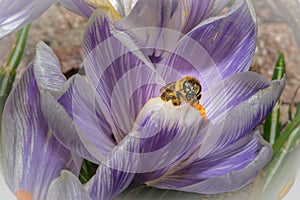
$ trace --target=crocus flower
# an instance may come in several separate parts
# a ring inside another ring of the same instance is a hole
[[[99,164],[97,172],[86,185],[82,186],[68,165],[55,169],[55,176],[46,176],[47,199],[112,199],[129,185],[133,181],[146,184],[153,187],[199,193],[211,194],[237,190],[250,183],[272,156],[272,147],[263,140],[256,128],[271,110],[280,96],[286,80],[268,82],[261,76],[248,70],[254,53],[256,33],[256,23],[251,1],[235,0],[227,12],[220,14],[227,4],[220,1],[188,1],[185,5],[181,1],[139,0],[129,15],[114,23],[103,13],[96,11],[91,17],[84,36],[83,51],[84,65],[87,77],[77,75],[66,81],[59,70],[60,66],[53,52],[43,42],[38,45],[34,66],[27,67],[27,72],[10,97],[5,109],[3,122],[4,130],[4,141],[22,142],[24,147],[13,152],[14,145],[6,144],[4,153],[6,169],[30,169],[36,167],[37,163],[30,165],[24,162],[14,162],[28,154],[30,159],[35,160],[31,153],[36,144],[34,137],[29,141],[25,137],[30,131],[42,136],[46,132],[55,137],[56,147],[63,145],[67,153],[71,153],[72,163],[80,161],[78,156]],[[160,98],[160,88],[173,81],[181,80],[185,76],[192,76],[200,82],[202,87],[202,97],[200,101],[206,112],[206,118],[195,108],[187,102],[177,106]],[[22,181],[16,189],[15,183],[7,182],[12,191],[26,191],[38,199],[41,195],[33,193],[40,187],[31,178],[31,174],[25,177],[11,172],[5,179],[30,180],[35,190],[28,189]],[[25,99],[25,102],[32,102],[24,90],[19,89],[22,85],[36,95],[33,102],[37,102],[34,106],[15,104],[16,99]],[[29,118],[35,126],[43,123],[44,130],[26,128]],[[56,158],[51,156],[46,157],[35,155],[42,161],[50,160],[54,163],[58,162]],[[20,118],[27,119],[20,122],[20,129],[15,131],[13,125]],[[40,117],[32,117],[28,114],[33,106]],[[20,134],[24,137],[16,141],[11,133]],[[64,168],[70,171],[62,171],[61,176],[55,180],[56,173]],[[40,173],[50,169],[40,168]],[[61,157],[69,158],[69,154]]]

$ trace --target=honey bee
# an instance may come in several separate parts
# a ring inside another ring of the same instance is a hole
[[[202,88],[199,82],[196,78],[189,76],[184,76],[182,79],[168,84],[160,89],[161,95],[161,99],[167,102],[167,101],[171,100],[172,104],[176,106],[180,106],[182,102],[190,103],[189,104],[198,110],[203,117],[205,119],[206,119],[206,115],[204,107],[199,103],[199,101],[201,97],[201,92]]]

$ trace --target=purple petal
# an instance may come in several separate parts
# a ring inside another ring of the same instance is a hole
[[[227,5],[229,1],[230,0],[218,0],[208,1],[190,0],[186,0],[184,1],[180,1],[181,5],[182,5],[183,21],[182,32],[185,33],[189,32],[192,29],[199,23],[211,17],[217,16]]]
[[[229,12],[219,17],[211,18],[201,23],[181,39],[173,55],[164,63],[168,66],[171,66],[174,70],[184,74],[189,74],[198,78],[203,85],[203,90],[205,90],[215,83],[221,81],[225,78],[237,72],[247,71],[249,68],[254,54],[256,38],[256,25],[255,16],[253,15],[252,4],[247,1],[236,1],[232,6]]]
[[[163,177],[159,180],[148,183],[151,185],[159,188],[180,190],[190,192],[194,192],[208,194],[213,194],[237,190],[245,186],[251,182],[262,168],[272,157],[272,147],[263,140],[258,131],[250,133],[231,145],[221,150],[208,155],[203,158],[196,159],[187,166],[179,167],[179,170],[175,170],[173,174]]]
[[[174,106],[170,101],[166,103],[159,98],[153,98],[142,109],[135,123],[135,125],[129,136],[137,138],[140,143],[134,146],[138,151],[144,153],[139,156],[140,163],[139,168],[140,166],[139,172],[143,173],[158,170],[168,166],[177,161],[184,155],[189,152],[194,150],[195,146],[200,145],[206,135],[209,125],[209,120],[203,120],[198,110],[188,105],[183,105],[179,107]]]
[[[202,97],[201,101],[206,110],[206,113],[209,119],[216,123],[220,122],[233,108],[242,102],[248,99],[260,90],[264,89],[270,86],[270,82],[269,82],[262,76],[256,73],[252,72],[241,72],[243,73],[238,73],[231,76],[225,79],[221,82],[217,82],[214,86],[212,86],[206,91],[202,93]]]
[[[89,18],[92,14],[95,8],[85,3],[84,0],[59,0],[60,3],[65,7],[71,11],[87,18]]]
[[[34,63],[34,71],[37,83],[39,87],[39,89],[49,91],[54,94],[55,93],[59,93],[61,92],[66,81],[65,77],[62,73],[60,63],[58,59],[52,49],[44,43],[43,42],[39,42],[36,49],[36,53]]]
[[[211,125],[205,134],[205,137],[200,144],[199,142],[200,148],[196,151],[196,155],[202,158],[213,153],[225,148],[241,138],[248,132],[260,124],[261,122],[271,110],[280,96],[284,87],[285,80],[272,82],[270,85],[260,77],[251,72],[236,74],[235,76],[237,76],[227,80],[231,80],[236,86],[238,77],[248,83],[243,85],[245,91],[238,89],[239,87],[234,88],[229,85],[235,94],[235,98],[229,98],[230,111],[226,112],[226,104],[224,107],[226,115],[215,121],[215,125]],[[169,172],[162,170],[155,173],[144,174],[138,179],[145,181],[160,177]],[[253,83],[253,89],[245,90],[247,84]],[[217,99],[216,108],[218,108],[218,103],[222,101]],[[215,109],[212,105],[210,109]],[[216,94],[218,90],[215,90],[215,96]],[[238,103],[232,105],[232,102]],[[246,96],[242,99],[242,95]],[[269,87],[265,88],[264,87],[269,85]],[[241,96],[236,94],[241,93]],[[220,98],[223,98],[221,93]],[[252,78],[254,82],[251,81]]]
[[[139,168],[129,172],[136,173],[136,172],[143,173],[159,169],[165,167],[179,159],[182,155],[200,143],[204,138],[208,128],[209,120],[204,121],[199,112],[194,108],[188,105],[177,107],[173,106],[171,102],[164,102],[159,98],[155,98],[148,101],[141,111],[135,122],[134,126],[130,133],[115,148],[122,150],[123,157],[133,157],[135,161],[139,163]],[[119,171],[127,171],[120,167]],[[111,166],[115,168],[117,166]]]
[[[117,146],[112,152],[110,152],[106,159],[102,162],[98,168],[96,173],[85,186],[86,190],[89,192],[89,196],[93,199],[106,200],[110,200],[112,199],[128,187],[131,182],[133,178],[134,174],[129,172],[129,171],[134,169],[137,161],[132,159],[133,158],[128,157],[128,153],[124,155],[124,151]],[[117,170],[119,168],[125,169],[123,171]]]
[[[66,170],[63,170],[60,176],[51,183],[49,190],[47,194],[47,200],[91,200],[87,192],[82,185],[77,177],[73,174]]]
[[[102,102],[99,106],[103,112],[105,117],[111,124],[114,135],[118,143],[131,130],[137,114],[146,101],[152,97],[160,95],[158,91],[161,86],[163,81],[159,80],[156,71],[147,58],[143,57],[143,55],[130,39],[125,39],[126,35],[119,33],[111,34],[108,20],[100,13],[95,12],[86,30],[84,41],[84,63],[86,72],[97,92]],[[120,40],[124,42],[123,44]]]
[[[136,121],[133,129],[109,154],[105,160],[103,160],[97,171],[96,175],[92,179],[87,185],[90,195],[94,199],[111,199],[127,187],[132,180],[135,173],[144,173],[154,171],[168,167],[180,159],[188,152],[194,149],[196,144],[199,144],[204,137],[206,132],[201,130],[207,129],[208,121],[204,121],[197,110],[188,105],[180,107],[173,106],[171,102],[165,103],[160,98],[156,98],[149,101],[142,110]]]
[[[177,0],[171,1],[163,0],[139,0],[128,16],[116,22],[115,25],[118,30],[126,31],[132,38],[136,40],[139,45],[148,56],[153,60],[160,60],[163,56],[162,54],[164,49],[174,49],[176,42],[180,35],[181,23],[181,14],[180,5]],[[173,31],[177,34],[168,35],[167,33]],[[168,31],[163,31],[166,29]]]
[[[82,77],[78,76],[74,76],[69,82],[66,92],[62,95],[58,102],[64,107],[65,111],[76,125],[81,131],[78,131],[79,136],[83,141],[88,141],[86,146],[89,150],[90,145],[92,145],[105,157],[108,153],[115,145],[113,140],[113,136],[112,131],[109,124],[99,106],[102,102],[99,101],[96,91],[91,89],[90,85],[85,82]],[[64,122],[57,126],[63,126],[66,124]],[[84,135],[81,134],[84,133]]]
[[[54,130],[55,137],[67,148],[71,151],[86,159],[96,163],[99,163],[104,157],[103,153],[107,153],[109,150],[107,149],[111,143],[109,143],[102,147],[101,145],[94,146],[89,139],[86,134],[75,122],[72,116],[70,116],[66,109],[49,93],[43,93],[41,97],[42,110],[49,125],[52,130]],[[101,136],[101,132],[94,132],[92,136],[99,134],[99,138]],[[72,98],[69,103],[72,108]],[[92,127],[92,129],[96,127]]]
[[[272,81],[269,87],[262,89],[258,91],[249,98],[238,104],[223,117],[221,121],[215,124],[214,130],[210,133],[208,133],[207,137],[204,143],[199,151],[199,154],[204,155],[212,151],[216,151],[234,142],[256,127],[265,119],[268,114],[272,109],[282,93],[285,85],[285,79],[279,81]]]
[[[37,84],[35,80],[32,63],[27,69],[25,73],[22,77],[19,83],[9,96],[3,114],[3,119],[2,123],[3,127],[2,137],[3,145],[4,173],[6,181],[11,191],[15,192],[19,195],[26,193],[32,194],[34,199],[44,199],[51,181],[57,177],[62,169],[68,169],[79,174],[79,170],[73,162],[71,153],[60,144],[54,137],[45,120],[41,110],[40,95]]]
[[[90,160],[97,161],[87,150],[78,135],[77,130],[81,133],[79,128],[69,116],[63,107],[57,102],[57,98],[60,98],[65,89],[66,79],[62,73],[61,70],[60,64],[52,49],[45,44],[41,42],[37,45],[36,57],[34,64],[34,71],[38,87],[41,91],[41,99],[42,109],[46,119],[49,125],[54,132],[55,137],[63,144],[69,149],[81,156]],[[72,107],[72,98],[66,104]],[[83,92],[88,90],[83,89]],[[83,87],[86,85],[81,85]],[[61,125],[56,125],[61,123]],[[83,133],[81,134],[85,137]],[[66,85],[69,86],[70,84]],[[56,120],[61,119],[63,120]]]
[[[0,38],[1,38],[13,31],[14,31],[21,28],[30,23],[38,17],[51,6],[54,2],[54,0],[43,1],[35,0],[17,0],[13,1],[7,0],[2,0],[0,4]]]

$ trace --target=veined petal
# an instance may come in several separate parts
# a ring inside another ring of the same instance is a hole
[[[48,114],[51,118],[52,124],[56,127],[55,129],[59,130],[59,127],[65,127],[68,123],[68,126],[76,128],[76,132],[72,132],[73,137],[67,133],[61,130],[60,135],[61,141],[68,143],[68,147],[72,146],[74,138],[79,137],[85,147],[93,156],[97,158],[98,162],[102,160],[115,145],[113,139],[113,134],[109,122],[105,119],[104,115],[99,106],[102,103],[99,99],[99,97],[95,90],[92,90],[90,86],[85,82],[81,76],[74,76],[69,81],[65,88],[65,92],[58,101],[59,105],[55,105],[60,108],[52,114]],[[69,120],[58,122],[60,121],[55,122],[56,116],[60,115],[65,116],[64,118]],[[51,107],[49,106],[46,111],[51,113]]]
[[[96,174],[87,185],[90,195],[94,199],[111,199],[125,188],[131,181],[135,173],[145,173],[166,168],[177,161],[189,152],[193,150],[202,140],[205,136],[205,132],[200,132],[200,129],[207,130],[209,126],[208,120],[204,121],[197,110],[188,105],[180,107],[173,106],[171,102],[165,103],[160,98],[150,99],[144,107],[137,118],[135,125],[131,132],[116,146],[102,162],[99,167]]]
[[[148,184],[159,188],[173,189],[190,192],[209,194],[227,192],[240,189],[250,183],[256,176],[260,170],[272,157],[272,147],[262,139],[258,131],[254,131],[232,144],[223,149],[210,154],[203,158],[195,159],[191,164],[188,160],[188,165],[184,164],[173,171],[173,173],[161,179]]]
[[[67,148],[71,151],[82,157],[95,163],[99,163],[104,157],[103,152],[104,148],[97,149],[93,144],[89,142],[85,133],[74,121],[72,117],[70,116],[66,110],[50,93],[44,92],[41,97],[42,110],[49,125],[52,130],[54,130],[55,137]],[[71,104],[73,102],[68,102]],[[57,120],[61,118],[62,120]]]
[[[41,1],[37,0],[17,0],[13,1],[7,0],[1,0],[0,5],[0,38],[1,38],[13,31],[23,27],[28,24],[30,23],[38,17],[51,6],[54,2],[54,0]]]
[[[186,35],[180,39],[179,43],[173,54],[166,62],[166,66],[172,66],[173,69],[184,74],[190,74],[198,78],[203,85],[203,90],[206,90],[209,86],[214,84],[235,73],[246,71],[249,69],[254,54],[256,39],[256,23],[252,5],[249,0],[236,0],[227,13],[218,17],[212,17],[200,23]],[[193,61],[197,58],[197,62]]]
[[[135,181],[142,183],[156,179],[162,176],[171,168],[182,162],[201,146],[207,134],[210,133],[212,127],[209,120],[203,120],[203,119],[198,110],[188,105],[175,106],[170,102],[164,103],[160,98],[156,98],[149,101],[142,110],[137,118],[138,122],[133,131],[136,130],[140,138],[143,155],[138,158],[142,160],[140,164],[142,168],[137,172],[141,174],[135,175]]]
[[[64,145],[69,149],[84,158],[91,160],[95,162],[100,162],[92,156],[87,150],[84,146],[79,137],[78,132],[82,134],[85,138],[85,134],[82,133],[80,128],[73,121],[63,107],[59,104],[58,100],[65,91],[69,88],[75,78],[70,79],[68,85],[66,79],[62,73],[59,61],[50,47],[48,47],[45,43],[41,42],[37,46],[36,55],[34,65],[34,72],[38,86],[41,91],[41,108],[50,127],[54,132],[55,137]],[[67,99],[67,104],[72,110],[74,103],[71,98],[78,95],[72,96],[72,92],[70,98],[71,99]],[[87,87],[83,81],[82,83],[83,91],[91,91],[84,88]]]
[[[181,8],[178,0],[139,0],[128,16],[120,20],[115,23],[115,27],[119,30],[125,31],[128,34],[136,41],[146,54],[150,57],[152,61],[161,60],[163,56],[162,54],[165,49],[174,49],[176,45],[176,42],[180,35],[181,23]],[[174,31],[177,34],[169,34],[167,33]]]
[[[138,172],[141,173],[151,172],[157,170],[167,167],[179,160],[186,154],[188,154],[201,144],[207,133],[210,128],[209,120],[204,120],[200,114],[199,111],[189,105],[174,106],[171,102],[165,102],[159,98],[155,98],[148,101],[139,114],[135,123],[133,130],[129,133],[128,137],[134,137],[139,143],[135,144],[136,151],[142,153],[138,158],[140,162],[139,166],[140,168]]]
[[[95,8],[85,3],[84,0],[59,0],[60,3],[65,7],[71,11],[87,18],[89,18],[92,14]]]
[[[264,89],[270,86],[271,83],[262,76],[256,73],[252,72],[242,72],[233,75],[225,79],[221,82],[217,82],[206,91],[202,93],[201,101],[206,109],[206,113],[209,119],[215,123],[219,123],[233,108],[242,102],[248,99],[260,90]]]
[[[216,151],[225,147],[230,144],[234,142],[259,125],[266,117],[271,110],[272,110],[283,91],[285,84],[285,79],[278,81],[272,81],[269,87],[260,90],[247,99],[246,99],[237,105],[226,114],[220,122],[215,124],[214,131],[208,134],[204,142],[199,151],[199,155],[206,155],[207,153]]]
[[[77,177],[73,174],[66,170],[63,170],[60,176],[51,183],[49,190],[47,194],[47,200],[92,200],[89,196],[87,192],[82,185]]]
[[[180,2],[182,6],[182,14],[183,18],[182,27],[182,31],[183,33],[187,33],[199,23],[211,17],[217,16],[227,5],[230,1],[228,0],[217,0],[209,1],[189,0],[181,0]]]
[[[136,115],[148,99],[159,95],[158,90],[164,84],[159,78],[156,71],[149,61],[139,50],[137,46],[129,38],[126,40],[126,35],[119,33],[112,34],[110,31],[109,21],[100,12],[95,12],[86,30],[84,38],[84,46],[83,55],[86,72],[97,92],[102,102],[99,106],[110,124],[117,142],[121,141],[123,137],[131,131]],[[119,39],[123,40],[122,43]]]
[[[106,158],[99,166],[96,173],[85,186],[86,190],[89,192],[89,196],[93,199],[104,200],[111,200],[128,187],[132,181],[134,174],[129,172],[132,170],[132,172],[139,161],[135,160],[128,156],[129,154],[122,150],[123,149],[118,147],[122,145],[119,145],[113,149]],[[119,168],[124,170],[118,170]]]
[[[37,45],[35,58],[34,63],[34,71],[36,79],[38,85],[40,90],[45,90],[50,92],[55,95],[56,93],[60,93],[62,91],[63,87],[66,82],[66,79],[61,70],[60,62],[59,61],[52,49],[43,42],[39,42]]]
[[[280,96],[283,90],[285,84],[285,80],[279,81],[274,81],[270,84],[260,77],[251,72],[246,72],[235,75],[224,82],[225,86],[228,82],[228,89],[233,90],[235,97],[229,99],[228,105],[221,106],[221,111],[218,113],[226,112],[226,116],[216,120],[206,134],[199,148],[194,155],[197,155],[201,159],[221,151],[237,141],[250,131],[261,123],[261,122],[271,110]],[[171,169],[167,169],[170,171],[159,171],[161,177],[169,177],[163,174],[173,175],[174,170],[170,172]],[[242,84],[241,88],[237,87],[231,87],[234,85],[238,85],[239,78],[243,78],[240,80],[245,80],[245,84]],[[151,181],[149,184],[155,184],[165,178]],[[149,181],[151,177],[160,177],[153,174],[147,175]],[[219,96],[215,94],[220,90],[212,90],[214,93],[213,98]],[[247,86],[251,83],[253,84],[252,89],[247,90]],[[216,107],[220,103],[227,103],[217,99]],[[180,180],[179,176],[183,173],[177,173],[176,177]],[[190,163],[186,161],[185,162],[184,166],[188,166]],[[210,109],[214,109],[214,107],[210,105]],[[219,98],[223,98],[221,93]],[[215,89],[221,86],[217,85]],[[241,96],[237,94],[241,92]],[[169,182],[165,184],[173,184]],[[207,90],[207,95],[210,93]]]
[[[31,196],[34,199],[44,199],[51,181],[57,177],[62,169],[68,169],[77,174],[79,170],[73,161],[71,153],[56,140],[48,126],[41,111],[40,94],[34,75],[32,63],[30,64],[15,89],[11,93],[4,108],[2,125],[3,129],[2,133],[4,174],[7,184],[12,192],[20,199],[27,195]]]

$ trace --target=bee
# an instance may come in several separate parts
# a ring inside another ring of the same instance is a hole
[[[199,103],[199,101],[201,97],[201,92],[202,88],[201,85],[197,79],[193,77],[189,76],[184,76],[182,79],[168,84],[160,89],[161,95],[161,99],[166,102],[171,100],[172,104],[175,106],[179,106],[183,102],[189,103],[192,106],[198,110],[203,117],[205,119],[206,119],[206,115],[204,107]]]

